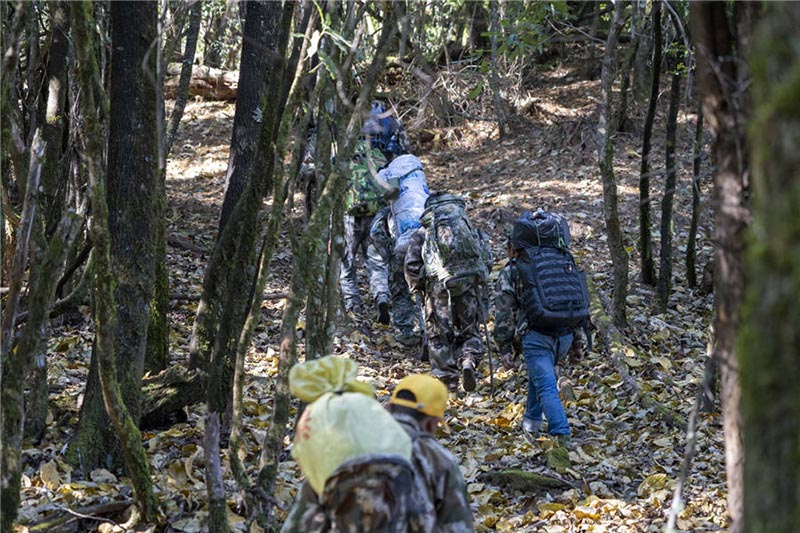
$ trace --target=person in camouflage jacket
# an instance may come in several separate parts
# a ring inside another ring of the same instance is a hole
[[[318,497],[307,480],[303,483],[281,529],[281,533],[361,533],[365,532],[410,533],[430,531],[424,528],[426,521],[424,506],[417,497],[412,465],[400,457],[377,454],[358,456],[342,465],[327,479],[323,493]]]
[[[425,336],[433,374],[451,387],[457,386],[460,372],[464,390],[471,391],[476,387],[475,370],[481,361],[484,348],[480,330],[483,314],[480,282],[475,278],[463,278],[455,281],[448,287],[437,279],[426,275],[425,263],[433,260],[424,256],[423,252],[427,231],[423,226],[414,233],[405,257],[405,276],[411,291],[422,295]]]
[[[414,332],[414,326],[416,315],[416,307],[404,278],[403,267],[404,254],[395,251],[394,222],[389,206],[375,214],[370,230],[370,237],[367,252],[367,268],[372,296],[378,307],[378,321],[385,324],[389,323],[389,306],[391,302],[391,320],[398,332],[397,338],[402,344],[416,345],[419,339]]]
[[[434,435],[439,424],[443,420],[447,402],[447,389],[443,383],[430,375],[413,374],[400,381],[393,392],[389,405],[390,412],[412,439],[412,462],[418,494],[423,495],[419,500],[424,511],[421,515],[425,532],[456,533],[467,533],[475,531],[464,479],[455,457],[436,440]]]

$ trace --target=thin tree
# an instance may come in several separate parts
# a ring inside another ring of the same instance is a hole
[[[701,208],[700,203],[700,183],[702,159],[703,127],[703,116],[702,107],[698,107],[697,113],[693,151],[692,196],[692,211],[687,241],[687,248],[685,260],[685,265],[687,273],[687,285],[691,288],[697,287],[696,261],[697,253],[697,233]]]
[[[682,71],[681,59],[685,54],[678,49],[677,45],[673,45],[668,57],[668,63],[671,74],[670,98],[669,102],[666,127],[665,152],[665,158],[666,168],[664,190],[661,206],[661,222],[660,226],[661,236],[659,260],[659,276],[656,288],[656,292],[658,307],[662,313],[666,311],[672,286],[672,264],[673,258],[672,235],[673,213],[674,198],[677,184],[676,144],[677,122],[681,94],[680,90]],[[676,35],[680,33],[679,24],[675,22]],[[677,16],[670,12],[671,17]]]
[[[614,55],[619,35],[621,31],[623,14],[626,3],[621,0],[615,3],[612,26],[609,32],[602,66],[601,83],[601,98],[598,129],[602,139],[599,154],[599,165],[603,189],[603,204],[604,218],[608,235],[608,244],[611,256],[614,280],[614,288],[611,313],[613,322],[619,327],[626,325],[626,300],[628,288],[628,254],[626,250],[618,212],[618,198],[613,166],[613,133],[614,117],[612,97],[612,90],[616,69]]]
[[[743,430],[745,441],[743,530],[752,533],[792,532],[800,525],[800,486],[797,475],[800,470],[800,353],[796,348],[800,342],[800,302],[797,297],[800,286],[800,213],[798,207],[800,184],[797,179],[800,162],[797,147],[800,142],[800,105],[797,100],[800,59],[797,46],[797,29],[800,24],[800,9],[794,2],[771,6],[754,37],[751,59],[754,113],[750,129],[752,143],[751,162],[752,218],[745,261],[746,288],[736,355],[741,363]]]
[[[735,349],[735,339],[740,323],[740,309],[745,285],[742,265],[745,239],[744,234],[750,216],[747,201],[747,177],[748,151],[743,126],[748,115],[747,99],[748,74],[743,58],[747,51],[748,37],[747,22],[734,29],[733,23],[728,17],[726,4],[719,2],[693,2],[689,6],[698,63],[698,78],[703,111],[714,139],[712,151],[716,167],[714,192],[715,214],[714,329],[716,336],[716,358],[721,377],[721,398],[725,441],[728,513],[731,519],[730,532],[737,533],[743,531],[742,517],[744,481],[743,476],[744,453],[742,437],[740,372]],[[734,10],[743,21],[757,8],[749,3],[734,4]]]
[[[651,234],[650,161],[650,155],[652,134],[657,105],[660,83],[662,52],[661,2],[654,2],[652,8],[652,48],[653,52],[652,61],[652,75],[650,89],[650,97],[644,123],[640,171],[639,190],[639,252],[641,264],[641,283],[654,286],[656,282],[656,278],[653,255]]]

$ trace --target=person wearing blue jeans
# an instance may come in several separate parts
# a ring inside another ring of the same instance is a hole
[[[530,330],[522,336],[522,349],[528,372],[528,387],[526,411],[523,420],[523,429],[533,433],[538,432],[542,421],[542,413],[546,417],[548,433],[554,436],[570,435],[570,430],[566,416],[558,394],[555,371],[555,363],[564,358],[572,343],[573,336],[571,332],[558,336],[547,335],[534,330]]]
[[[547,421],[547,433],[565,445],[569,443],[571,433],[566,415],[558,394],[555,371],[555,366],[558,361],[565,357],[570,348],[573,338],[571,329],[546,332],[534,330],[528,326],[525,311],[518,293],[520,286],[516,264],[517,253],[509,239],[508,248],[509,260],[500,273],[496,281],[493,305],[495,326],[492,334],[505,368],[517,368],[514,359],[514,346],[523,353],[528,371],[528,380],[527,403],[522,427],[526,434],[533,435],[539,432],[543,414]]]

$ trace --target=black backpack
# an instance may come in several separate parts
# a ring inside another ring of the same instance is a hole
[[[589,298],[585,275],[577,266],[569,249],[570,238],[568,224],[562,216],[540,210],[535,213],[525,212],[514,223],[511,238],[513,247],[519,252],[515,262],[518,273],[518,294],[530,327],[548,333],[575,327],[585,323],[589,316]]]

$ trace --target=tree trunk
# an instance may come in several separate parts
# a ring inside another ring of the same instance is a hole
[[[141,389],[149,316],[149,305],[152,297],[156,252],[155,240],[159,216],[159,202],[163,201],[159,185],[156,113],[155,54],[148,52],[156,36],[157,5],[147,2],[113,2],[111,6],[112,63],[110,81],[110,118],[108,140],[107,197],[109,213],[108,229],[114,237],[110,244],[110,266],[115,278],[113,296],[117,313],[112,342],[115,354],[116,377],[126,408],[134,425],[138,423],[140,415]],[[117,442],[124,437],[115,433],[120,429],[109,424],[104,406],[106,395],[98,374],[99,357],[107,356],[98,340],[95,345],[78,431],[74,444],[75,452],[80,452],[82,465],[89,469],[106,464],[105,455],[111,450],[119,450]],[[97,277],[104,275],[97,244],[93,235]],[[121,457],[115,454],[113,458],[117,465]]]
[[[800,22],[800,10],[795,3],[772,5],[755,36],[751,63],[753,77],[754,121],[752,125],[752,222],[749,242],[758,243],[748,248],[745,258],[746,287],[737,355],[741,364],[743,427],[745,439],[743,531],[755,533],[796,531],[800,520],[800,484],[797,477],[800,467],[800,357],[797,347],[800,343],[800,302],[797,297],[800,286],[800,217],[797,200],[800,196],[800,184],[797,179],[800,158],[797,148],[800,137],[800,105],[797,101],[800,60],[797,45],[797,29]]]
[[[41,204],[45,221],[45,232],[48,237],[52,235],[61,216],[66,194],[64,166],[60,162],[63,151],[63,132],[68,119],[65,109],[67,61],[69,47],[67,34],[69,26],[68,22],[67,3],[62,0],[48,2],[52,24],[52,33],[46,77],[47,88],[42,97],[44,122],[42,126],[42,133],[45,146],[45,155],[42,167],[42,181]]]
[[[692,198],[692,211],[687,243],[687,247],[685,263],[687,274],[687,283],[689,287],[693,289],[697,286],[696,261],[697,252],[696,247],[697,234],[700,212],[700,173],[702,161],[703,123],[703,117],[702,106],[697,111],[696,125],[693,152]]]
[[[622,15],[626,4],[621,0],[615,3],[613,23],[609,33],[602,67],[601,84],[601,101],[599,113],[600,120],[598,129],[602,137],[601,149],[599,153],[599,165],[603,189],[603,203],[604,217],[608,235],[608,244],[611,256],[614,275],[614,289],[612,301],[612,318],[616,326],[622,328],[626,323],[626,300],[628,288],[628,258],[618,212],[618,198],[613,166],[613,157],[612,130],[614,124],[612,98],[612,90],[616,69],[614,62],[614,54],[622,23]]]
[[[266,176],[255,176],[256,161],[265,159],[270,154],[263,154],[257,148],[261,123],[269,110],[263,107],[269,100],[266,92],[267,82],[273,65],[271,56],[264,50],[275,50],[276,28],[272,26],[278,16],[272,12],[279,7],[269,2],[251,2],[247,8],[238,92],[223,203],[221,211],[217,246],[221,253],[226,246],[230,248],[224,254],[234,254],[239,244],[239,238],[234,235],[242,231],[256,232],[257,223],[232,230],[227,243],[222,243],[227,223],[251,179],[257,181],[252,186],[259,205],[265,191],[271,190]],[[192,368],[204,367],[207,363],[219,323],[220,305],[228,295],[230,287],[226,283],[227,262],[232,258],[219,255],[215,260],[213,256],[204,274],[203,293],[197,312],[190,343],[190,364]],[[235,286],[232,291],[241,291],[242,286]],[[251,244],[255,243],[257,235],[253,234]],[[242,324],[231,325],[238,330]],[[252,282],[243,286],[252,286]]]
[[[653,53],[652,78],[650,88],[650,97],[644,125],[639,187],[639,249],[641,265],[641,282],[654,287],[656,279],[652,247],[651,232],[650,164],[651,139],[658,99],[660,80],[662,53],[661,2],[654,2],[652,7]]]
[[[744,234],[750,215],[746,201],[747,191],[746,177],[747,153],[744,126],[747,110],[745,83],[747,74],[743,61],[746,51],[742,41],[736,42],[732,28],[726,13],[726,4],[718,2],[698,2],[689,4],[698,61],[698,77],[704,114],[714,135],[713,152],[716,166],[715,183],[715,257],[714,288],[715,296],[714,327],[716,334],[716,354],[721,376],[721,397],[725,438],[726,468],[728,491],[728,512],[731,519],[730,532],[741,533],[742,529],[744,448],[742,443],[740,401],[741,397],[740,374],[735,349],[735,338],[740,324],[740,309],[744,286],[742,259],[744,248]]]
[[[0,413],[2,420],[0,424],[2,449],[0,460],[0,505],[4,511],[0,520],[3,531],[10,531],[17,514],[20,502],[21,457],[25,410],[23,393],[26,375],[31,363],[30,357],[35,349],[37,331],[28,331],[20,341],[23,352],[14,351],[15,324],[20,291],[27,258],[30,232],[35,220],[35,213],[41,168],[41,161],[44,149],[39,131],[36,131],[30,151],[29,174],[12,267],[9,273],[9,290],[3,313],[0,359],[2,366],[2,382],[0,388]],[[41,305],[35,302],[38,314]],[[37,296],[44,296],[41,290]]]
[[[665,156],[666,170],[664,190],[661,206],[661,223],[660,262],[659,275],[656,290],[659,311],[665,313],[668,306],[672,283],[672,265],[673,255],[672,238],[673,208],[677,179],[676,156],[675,158],[676,144],[677,119],[680,102],[680,84],[682,75],[678,69],[679,58],[673,57],[670,63],[672,81],[671,82],[670,97],[666,128]],[[677,54],[673,52],[673,56]]]
[[[97,71],[89,53],[93,48],[89,30],[93,27],[89,4],[72,3],[71,8],[77,55],[83,88],[81,108],[84,119],[84,139],[90,187],[92,192],[93,221],[91,229],[96,261],[95,340],[92,362],[96,365],[104,405],[123,455],[127,473],[131,478],[136,502],[144,521],[151,522],[156,519],[158,503],[153,492],[149,468],[134,414],[130,412],[125,402],[140,392],[140,382],[131,386],[127,381],[133,373],[130,368],[118,374],[116,364],[131,366],[132,353],[120,361],[116,361],[117,347],[127,350],[133,348],[129,342],[139,337],[124,330],[131,324],[118,328],[118,312],[128,319],[138,318],[139,331],[146,326],[149,295],[118,301],[114,290],[118,272],[127,272],[115,269],[112,260],[113,247],[109,211],[102,171],[102,140],[104,136],[97,119],[95,97]],[[112,97],[129,97],[127,110],[118,110],[119,116],[112,120],[109,137],[109,174],[119,173],[120,177],[132,170],[143,173],[126,177],[133,182],[149,179],[151,187],[157,176],[155,139],[152,133],[155,126],[155,87],[142,83],[144,77],[137,71],[155,36],[157,5],[153,3],[120,3],[112,4],[111,12],[115,62],[111,76]],[[141,139],[135,137],[131,145],[122,146],[121,133],[138,133]],[[123,306],[137,303],[144,317],[134,316]],[[123,148],[129,148],[137,157],[127,159],[117,154]],[[104,428],[84,426],[86,430],[94,429],[98,438]],[[125,34],[126,28],[135,28],[134,35]],[[144,339],[137,348],[143,357]],[[123,387],[132,388],[127,396],[123,395]],[[146,283],[145,275],[135,279],[141,283]],[[123,163],[130,163],[135,158],[133,169]],[[82,462],[83,466],[92,467],[91,463]],[[145,203],[140,209],[149,209]],[[109,191],[108,197],[116,196]],[[139,182],[146,187],[148,182]]]

